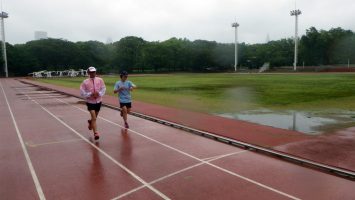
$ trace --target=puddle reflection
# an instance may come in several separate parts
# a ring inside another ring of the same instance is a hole
[[[276,112],[269,110],[259,110],[255,111],[250,111],[239,113],[228,113],[218,114],[216,115],[228,118],[241,120],[274,127],[302,132],[309,135],[318,135],[323,133],[323,128],[330,125],[335,126],[340,126],[344,123],[355,122],[353,117],[354,113],[340,113],[329,115],[315,116],[310,113],[302,112],[289,111],[283,112]]]

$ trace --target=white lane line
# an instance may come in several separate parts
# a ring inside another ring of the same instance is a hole
[[[127,192],[117,197],[110,199],[113,200],[117,200],[127,196],[131,194],[144,188],[146,187],[143,185],[142,186],[138,187]]]
[[[159,144],[165,147],[173,150],[189,157],[204,163],[207,165],[211,166],[233,176],[235,176],[246,181],[254,184],[263,188],[274,192],[286,197],[290,198],[291,199],[298,200],[300,199],[296,197],[276,189],[258,182],[256,181],[241,175],[228,170],[208,162],[194,156],[190,154],[163,143],[147,136],[131,129],[128,130],[147,139],[154,142]],[[116,123],[102,117],[98,117],[101,119],[114,125],[124,128],[124,127]],[[70,104],[62,100],[58,99],[56,99],[56,100],[67,104],[77,108],[78,109],[84,112],[88,112],[87,111],[79,107]]]
[[[73,142],[84,141],[80,138],[76,139],[63,140],[55,141],[43,143],[33,143],[29,141],[30,142],[26,142],[26,145],[30,147],[35,147],[47,145],[57,144],[64,143],[68,143]]]
[[[151,185],[166,179],[173,176],[189,170],[205,164],[206,163],[201,162],[196,164],[182,169],[178,171],[176,171],[172,173],[149,182]],[[210,162],[226,157],[246,152],[249,150],[243,150],[241,151],[240,151],[223,155],[215,156],[214,158],[210,158],[208,162]],[[130,194],[144,188],[144,186],[140,186],[125,193],[120,195],[120,196],[114,198],[111,200],[117,200],[129,195]]]
[[[227,154],[219,155],[207,158],[200,159],[208,162],[212,161],[222,158],[237,154],[246,153],[244,152],[249,152],[249,150],[244,150],[240,151]]]
[[[207,163],[205,162],[201,162],[199,163],[198,163],[189,167],[183,169],[170,174],[157,179],[150,182],[150,184],[154,184],[155,183],[163,180],[172,176],[183,172],[196,167]],[[217,157],[213,159],[211,159],[208,161],[206,162],[208,163],[213,161],[218,160],[222,158],[238,154],[246,152],[248,150],[242,150],[244,151],[233,152],[235,153],[226,154],[222,156]]]
[[[133,172],[127,168],[122,164],[117,161],[104,151],[100,148],[95,145],[86,138],[83,136],[78,132],[67,124],[66,123],[40,104],[40,103],[28,96],[29,95],[23,94],[25,95],[39,106],[50,115],[57,120],[62,124],[73,132],[85,141],[90,145],[101,153],[117,165],[140,182],[146,187],[147,187],[155,193],[164,199],[169,200],[171,199],[161,192],[145,181]]]
[[[29,155],[25,145],[21,134],[16,121],[13,113],[8,100],[5,92],[2,85],[1,81],[0,80],[0,85],[5,98],[5,100],[9,110],[13,123],[18,137],[21,144],[22,149],[25,156],[26,161],[28,166],[33,180],[39,197],[41,200],[45,200],[46,199],[39,181]]]
[[[172,173],[163,177],[161,177],[155,180],[150,182],[149,184],[153,184],[157,182],[161,181],[165,179],[181,173],[189,170],[204,164],[205,163],[199,162],[201,163],[198,163],[194,165],[187,167],[178,171]],[[144,186],[140,186],[142,187],[138,187],[132,190],[120,195],[120,196],[114,198],[111,200],[117,200],[122,198],[132,193],[144,188]]]

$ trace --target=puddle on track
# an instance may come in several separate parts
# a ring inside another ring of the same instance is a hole
[[[256,110],[252,111],[248,111],[237,113],[232,113],[214,114],[216,115],[232,119],[236,119],[255,123],[274,127],[302,132],[308,135],[319,135],[334,129],[346,128],[351,126],[355,126],[355,112],[345,111],[339,111],[326,114],[316,114],[307,112],[291,111],[280,112],[269,110]]]

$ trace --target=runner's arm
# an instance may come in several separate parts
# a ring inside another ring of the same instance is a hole
[[[134,91],[132,90],[137,88],[137,86],[132,82],[130,82],[130,86],[129,90],[132,91]]]
[[[102,79],[102,84],[101,88],[99,92],[99,96],[103,96],[105,94],[106,88],[104,81]]]
[[[88,91],[90,92],[87,91],[85,86],[84,82],[83,82],[80,87],[80,93],[82,97],[87,98],[91,96],[92,94],[92,92]]]

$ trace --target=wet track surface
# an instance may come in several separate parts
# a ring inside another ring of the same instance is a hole
[[[0,79],[0,122],[2,138],[7,138],[0,141],[0,168],[1,184],[0,195],[1,199],[261,199],[321,199],[354,199],[355,182],[312,169],[205,138],[177,129],[129,115],[130,130],[122,127],[123,123],[118,111],[103,106],[98,123],[101,139],[97,142],[93,141],[92,134],[87,128],[88,113],[81,99],[45,90],[10,79]]]

